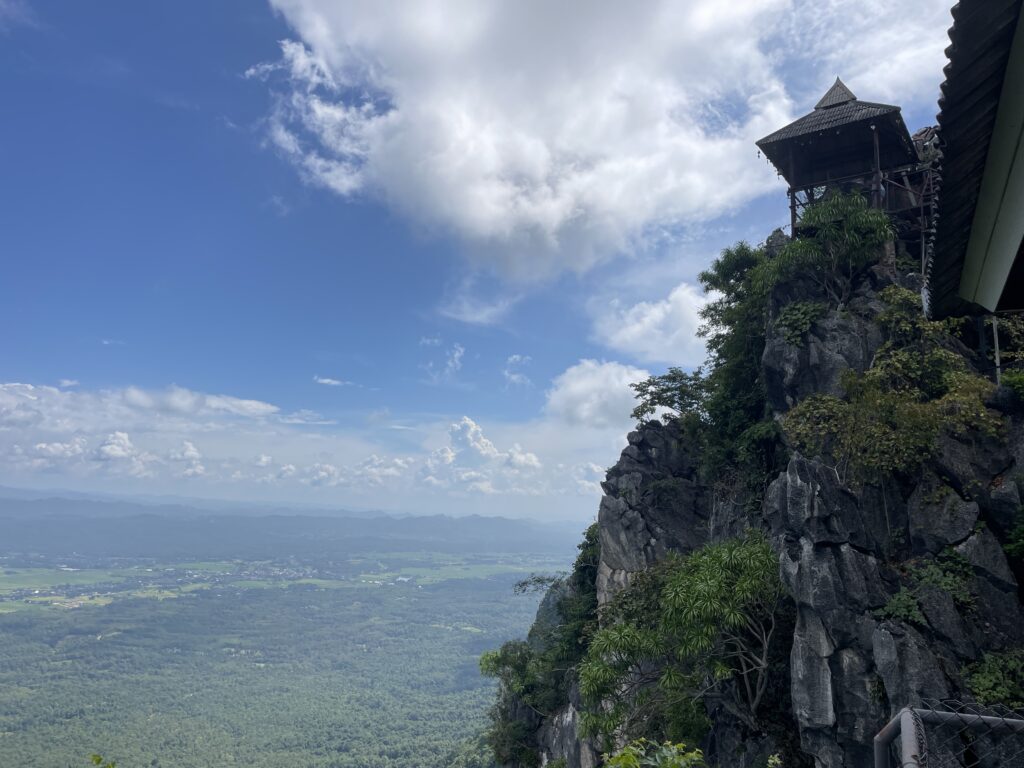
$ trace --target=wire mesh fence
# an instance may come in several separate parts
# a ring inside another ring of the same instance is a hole
[[[875,768],[991,768],[1024,768],[1024,714],[1002,706],[986,706],[954,700],[924,700],[919,707],[902,709],[875,737]]]

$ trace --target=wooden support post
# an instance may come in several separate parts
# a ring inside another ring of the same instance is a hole
[[[872,194],[873,196],[873,206],[876,208],[882,208],[881,179],[879,136],[877,127],[873,123],[870,127],[872,132],[874,152],[874,163],[875,169]]]
[[[790,205],[791,221],[791,238],[795,238],[797,222],[796,197],[796,192],[792,187],[789,190]]]

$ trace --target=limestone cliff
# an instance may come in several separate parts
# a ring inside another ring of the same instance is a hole
[[[608,472],[599,509],[600,557],[596,575],[598,603],[605,604],[637,574],[672,551],[686,552],[754,526],[768,532],[796,618],[788,638],[788,700],[777,704],[801,757],[818,768],[853,768],[871,764],[871,738],[896,711],[925,697],[971,698],[962,670],[986,653],[1024,645],[1020,589],[1003,548],[1021,508],[1021,480],[1024,476],[1024,416],[1019,399],[998,388],[985,405],[1006,425],[997,436],[976,431],[954,437],[944,433],[933,453],[912,476],[886,472],[853,485],[819,458],[791,450],[784,471],[767,480],[758,511],[720,501],[699,474],[699,450],[677,420],[651,421],[631,433],[619,460]],[[798,343],[777,324],[778,296],[770,310],[761,373],[770,407],[777,419],[812,394],[841,394],[843,372],[868,370],[887,335],[878,318],[884,307],[878,293],[895,281],[914,288],[912,277],[897,278],[893,270],[876,267],[860,275],[847,306],[822,312]],[[778,731],[755,731],[717,710],[707,701],[713,727],[705,746],[714,765],[755,767],[781,748]],[[536,726],[542,763],[564,758],[568,768],[591,768],[598,759],[593,745],[579,736],[579,694],[574,688],[562,709]],[[914,563],[931,563],[954,552],[970,567],[960,574],[968,600],[914,577]],[[911,584],[920,610],[920,622],[884,617],[886,604]],[[965,346],[955,346],[956,353],[976,369],[979,362]],[[799,297],[801,286],[785,289]]]

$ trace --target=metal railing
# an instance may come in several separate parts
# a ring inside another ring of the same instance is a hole
[[[980,705],[951,700],[934,701],[924,700],[920,707],[904,708],[874,738],[874,768],[997,768],[1024,768],[1024,715],[1005,707]]]

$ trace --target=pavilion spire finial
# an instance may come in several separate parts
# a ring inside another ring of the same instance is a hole
[[[833,85],[819,101],[814,108],[816,110],[826,109],[857,100],[856,97],[850,89],[837,77]]]

